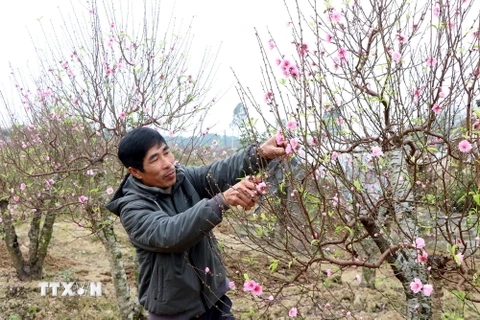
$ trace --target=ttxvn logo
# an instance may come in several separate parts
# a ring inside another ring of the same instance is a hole
[[[59,291],[62,291],[61,296],[74,296],[76,295],[81,296],[85,296],[89,292],[89,296],[102,296],[102,282],[68,282],[70,283],[62,282],[42,282],[38,285],[41,289],[41,296],[46,296],[49,290],[52,296],[58,296]]]

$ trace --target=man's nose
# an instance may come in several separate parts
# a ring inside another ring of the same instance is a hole
[[[172,167],[174,163],[175,162],[168,158],[162,158],[161,161],[162,167],[166,167],[167,168]]]

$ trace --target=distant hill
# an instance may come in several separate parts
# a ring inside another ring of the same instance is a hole
[[[174,143],[179,146],[185,146],[192,145],[192,143],[196,145],[207,146],[212,145],[213,141],[215,141],[219,147],[230,147],[236,149],[240,147],[240,141],[239,137],[226,135],[214,134],[209,133],[204,136],[192,137],[185,137],[181,136],[171,137],[165,137],[168,143],[170,144]]]

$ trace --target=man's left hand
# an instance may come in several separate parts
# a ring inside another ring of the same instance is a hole
[[[258,154],[262,157],[266,159],[273,159],[279,157],[280,157],[286,154],[285,151],[286,144],[282,145],[277,145],[277,140],[275,136],[273,136],[268,140],[261,145],[257,150]]]

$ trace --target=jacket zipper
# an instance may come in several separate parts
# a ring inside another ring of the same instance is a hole
[[[205,287],[200,278],[201,277],[198,277],[198,281],[200,285],[201,290],[200,295],[201,300],[204,307],[206,313],[208,310],[208,306],[205,300],[204,294],[205,288]],[[191,253],[189,249],[188,255],[189,261],[195,270],[199,270],[198,269],[197,265],[196,265]],[[170,195],[171,201],[172,203],[176,213],[178,214],[179,211],[174,200],[174,198],[173,194]]]

